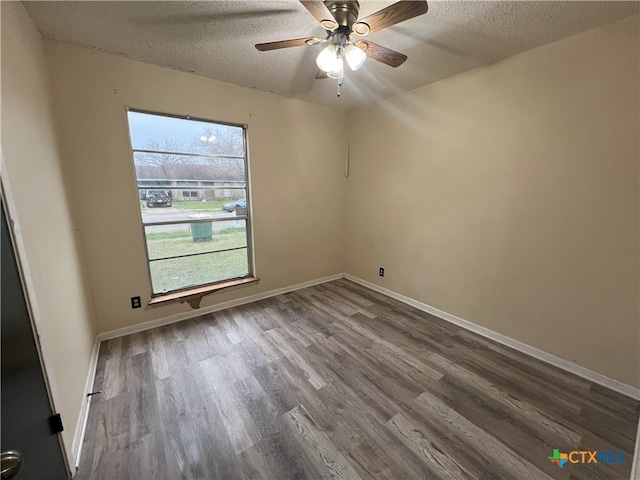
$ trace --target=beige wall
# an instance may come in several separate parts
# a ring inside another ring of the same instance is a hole
[[[345,117],[333,109],[150,65],[117,56],[54,42],[45,42],[55,101],[56,119],[64,159],[63,169],[89,268],[90,282],[96,305],[98,331],[103,332],[188,311],[188,305],[179,303],[131,310],[130,297],[141,294],[144,303],[149,300],[151,289],[148,277],[126,121],[125,105],[140,109],[248,124],[256,265],[259,284],[205,297],[201,307],[344,272],[343,256],[346,185],[343,166],[346,152]]]
[[[67,454],[70,460],[74,431],[79,416],[95,335],[92,320],[93,313],[90,297],[84,287],[81,263],[63,181],[59,167],[60,159],[55,138],[46,67],[41,38],[20,2],[1,2],[1,139],[4,162],[2,166],[2,183],[6,193],[23,267],[27,274],[27,287],[34,313],[56,409],[61,413],[66,430],[62,434]]]
[[[351,113],[346,272],[428,304],[636,387],[640,386],[639,263],[639,19],[635,17],[551,44]],[[377,276],[378,266],[387,268],[384,279]]]

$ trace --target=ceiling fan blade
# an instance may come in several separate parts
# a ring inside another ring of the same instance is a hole
[[[320,69],[318,69],[315,76],[315,79],[324,79],[329,78],[327,74],[327,73]]]
[[[371,42],[367,40],[361,40],[355,43],[356,46],[364,51],[368,57],[392,67],[398,67],[407,60],[407,56],[403,54]]]
[[[354,23],[352,28],[353,32],[359,35],[365,35],[424,14],[428,11],[428,5],[426,0],[419,1],[400,1],[376,12]]]
[[[338,24],[331,13],[323,2],[322,0],[300,0],[301,3],[320,24],[324,29],[332,31],[338,28]]]
[[[305,38],[295,39],[272,42],[257,44],[254,46],[260,51],[267,51],[286,48],[302,46],[309,45],[314,45],[321,42],[322,40],[312,37]]]

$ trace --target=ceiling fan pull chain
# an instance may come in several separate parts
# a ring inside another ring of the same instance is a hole
[[[341,92],[340,89],[342,85],[342,80],[339,80],[338,82],[337,97],[340,97],[341,96]]]

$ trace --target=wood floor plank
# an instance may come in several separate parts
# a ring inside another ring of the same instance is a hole
[[[249,338],[235,345],[234,346],[235,353],[240,357],[243,363],[249,371],[254,372],[270,362],[269,358],[264,353],[253,339]]]
[[[496,400],[502,404],[514,414],[528,419],[542,431],[544,436],[552,440],[555,439],[560,443],[575,447],[579,444],[581,436],[550,417],[529,404],[502,391],[481,377],[465,369],[458,366],[437,354],[434,354],[428,358],[432,364],[442,368],[443,371],[455,377],[463,378],[464,382],[471,388],[482,392],[486,395]]]
[[[186,320],[180,323],[181,330],[188,340],[181,342],[189,347],[189,358],[198,361],[205,360],[218,353],[218,349],[211,345],[207,334],[210,323],[214,320],[208,315],[201,316]]]
[[[105,350],[105,356],[104,373],[102,377],[101,398],[106,399],[115,397],[121,395],[126,389],[128,377],[126,358],[126,352],[128,349],[128,336],[111,340],[107,342]]]
[[[283,370],[282,364],[285,360],[280,360],[265,365],[254,371],[254,376],[261,386],[263,390],[280,415],[281,414],[295,407],[298,403],[296,396],[294,392],[295,387],[286,381],[287,375]]]
[[[219,354],[199,362],[200,367],[205,377],[209,379],[211,384],[230,384],[243,379],[251,375],[251,371],[244,363],[242,354],[239,349],[231,348]]]
[[[99,471],[101,475],[113,475],[121,479],[120,472],[127,471],[124,463],[125,455],[118,452],[124,452],[129,444],[129,425],[131,397],[128,393],[124,393],[119,396],[105,399],[98,398],[91,406],[91,415],[88,421],[86,441],[91,447],[89,451],[81,457],[82,467],[76,477],[80,479],[96,478],[94,473]],[[109,464],[109,459],[116,455],[122,464],[114,470]]]
[[[471,444],[493,464],[499,464],[512,474],[514,478],[519,478],[523,480],[547,480],[551,478],[509,449],[505,444],[478,427],[434,396],[425,392],[418,397],[415,403],[416,411],[435,423],[441,425],[460,442]]]
[[[375,378],[380,375],[375,369],[368,365],[366,359],[360,358],[364,348],[360,345],[356,347],[342,341],[340,337],[336,335],[318,341],[315,346],[309,348],[309,350],[316,349],[320,349],[316,353],[316,359],[323,360],[335,367],[335,370],[346,370],[352,372],[359,372],[367,376],[367,378]]]
[[[228,439],[222,420],[208,413],[208,409],[201,406],[203,398],[208,398],[206,391],[195,379],[190,382],[182,376],[164,378],[156,382],[157,400],[159,408],[159,418],[158,426],[165,452],[167,466],[164,478],[202,478],[211,472],[219,471],[220,465],[227,467],[226,461],[213,464],[208,458],[210,452],[225,452],[224,458],[234,457],[235,453]],[[203,422],[211,431],[200,429]],[[212,442],[217,446],[214,450]]]
[[[149,331],[143,331],[129,335],[129,345],[126,355],[131,356],[136,355],[142,353],[146,353],[148,350],[149,339],[148,341]]]
[[[565,469],[560,470],[548,460],[548,453],[559,446],[541,434],[539,428],[533,428],[527,423],[510,414],[507,408],[481,392],[469,388],[462,381],[446,376],[433,386],[429,391],[470,421],[490,434],[499,439],[513,451],[547,474],[559,480],[568,478],[569,474]]]
[[[96,365],[96,370],[92,388],[93,393],[99,391],[103,393],[102,398],[104,398],[104,393],[102,391],[104,384],[104,378],[107,373],[106,370],[106,364],[108,356],[109,341],[104,341],[100,343],[98,350],[98,357]]]
[[[197,444],[200,454],[200,462],[205,468],[205,474],[202,478],[227,478],[232,479],[245,477],[240,461],[228,436],[225,429],[224,423],[220,414],[214,405],[209,404],[191,413],[193,432],[197,440]]]
[[[518,376],[523,380],[517,383],[512,381],[514,372],[517,368],[513,361],[508,361],[493,354],[475,349],[458,348],[455,354],[449,355],[456,358],[456,362],[465,368],[484,377],[506,392],[518,396],[525,396],[535,405],[544,408],[550,405],[560,414],[578,414],[581,410],[583,405],[581,398],[589,392],[585,391],[581,396],[562,388],[557,388],[544,377],[535,377],[524,371],[519,370]]]
[[[209,384],[211,398],[219,411],[228,436],[235,450],[237,455],[261,440],[260,434],[254,423],[252,418],[233,384],[227,383],[217,383],[214,381]]]
[[[252,315],[257,324],[264,330],[269,330],[277,327],[278,325],[277,320],[273,314],[268,310],[269,304],[263,300],[261,300],[244,306]]]
[[[576,430],[582,431],[591,436],[600,438],[604,442],[617,445],[626,450],[632,449],[635,443],[635,437],[637,426],[628,420],[634,418],[638,415],[622,415],[616,416],[608,415],[600,410],[585,405],[578,416],[569,417],[569,419]]]
[[[128,458],[127,475],[130,478],[151,478],[158,479],[163,478],[167,471],[163,442],[160,434],[154,432],[141,437],[130,443],[126,457]]]
[[[434,475],[438,475],[440,478],[450,480],[462,480],[466,478],[465,472],[455,461],[455,460],[431,443],[402,413],[399,413],[389,420],[388,425],[396,432],[398,437],[404,445],[426,461],[428,462]]]
[[[382,390],[378,384],[379,376],[368,377],[368,370],[357,371],[357,368],[342,368],[327,357],[319,361],[327,362],[325,363],[334,372],[336,377],[331,383],[334,387],[343,389],[343,391],[349,391],[358,397],[358,402],[362,406],[375,412],[376,416],[386,421],[398,412],[400,408],[394,398],[394,395],[389,396]]]
[[[476,369],[482,368],[486,373],[492,373],[497,382],[505,388],[515,387],[522,393],[536,397],[540,397],[540,402],[548,404],[552,401],[555,407],[564,409],[568,412],[579,412],[585,399],[590,393],[588,386],[581,382],[575,382],[571,374],[554,372],[552,376],[547,375],[548,369],[542,370],[531,367],[530,361],[521,354],[517,357],[513,355],[504,355],[487,347],[485,342],[469,340],[465,338],[460,341],[456,354],[458,361]],[[511,381],[515,372],[523,381],[515,383]],[[567,382],[563,381],[565,377],[569,377]]]
[[[291,410],[285,414],[288,423],[299,438],[303,449],[321,474],[323,478],[339,479],[346,480],[355,480],[361,478],[353,467],[345,457],[339,452],[335,446],[317,425],[303,406],[298,406]]]
[[[511,362],[517,366],[519,370],[532,372],[536,376],[544,376],[552,378],[560,385],[567,387],[571,387],[573,391],[579,394],[590,390],[590,381],[577,376],[569,374],[553,366],[534,358],[525,355],[496,342],[463,329],[456,334],[460,338],[470,339],[473,343],[483,345],[488,349],[494,351],[498,356],[508,358]]]
[[[280,360],[284,357],[283,353],[280,351],[275,343],[269,336],[265,334],[261,334],[256,340],[256,344],[269,363]]]
[[[407,478],[426,478],[427,470],[422,469],[422,462],[421,458],[408,449],[392,435],[390,431],[372,417],[365,414],[356,416],[354,419],[360,426],[361,431],[367,432],[366,440],[350,452],[350,456],[356,461],[374,478],[400,479]]]
[[[241,342],[247,338],[245,333],[239,326],[234,318],[240,314],[237,310],[232,308],[226,311],[219,311],[214,313],[214,318],[218,325],[232,344],[236,344]]]
[[[239,382],[234,385],[240,397],[247,406],[249,412],[260,435],[261,439],[258,443],[242,452],[242,460],[247,466],[246,472],[250,478],[262,477],[269,478],[300,478],[304,476],[304,464],[298,460],[299,452],[284,438],[280,434],[282,427],[281,412],[274,406],[266,392],[262,388],[259,382],[253,376]]]
[[[93,390],[101,392],[92,397],[77,480],[132,479],[306,479],[329,478],[534,480],[628,480],[640,409],[639,402],[573,375],[345,279],[342,279],[103,342],[100,348]],[[567,464],[562,468],[548,460],[556,448],[565,453],[574,450],[622,452],[627,462]]]
[[[153,369],[155,377],[158,381],[171,375],[170,366],[170,359],[172,344],[169,338],[168,333],[171,331],[166,326],[150,331],[150,351]]]
[[[128,378],[130,379],[129,391],[132,396],[132,410],[130,415],[129,432],[130,441],[140,440],[145,437],[151,434],[156,430],[159,420],[157,401],[156,387],[154,379],[154,373],[151,364],[151,356],[147,351],[130,357]]]
[[[283,355],[287,357],[290,362],[297,366],[300,370],[304,372],[309,382],[317,389],[321,388],[326,385],[326,381],[322,377],[307,361],[305,361],[290,343],[286,337],[277,328],[266,331],[266,334],[276,345]]]

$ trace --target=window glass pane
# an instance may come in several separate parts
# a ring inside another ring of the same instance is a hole
[[[151,188],[147,189],[139,189],[140,205],[143,223],[148,224],[163,222],[188,222],[193,219],[204,218],[233,218],[239,215],[246,215],[246,189],[242,188],[223,189],[203,188],[192,189],[186,192],[190,196],[185,196],[185,191],[181,188]]]
[[[134,149],[141,149],[168,152],[211,153],[242,156],[244,153],[243,128],[235,126],[229,126],[202,121],[184,119],[144,113],[129,111],[128,115],[132,145]]]
[[[175,259],[149,261],[153,290],[156,294],[203,284],[213,283],[229,279],[247,276],[249,272],[247,249],[212,253],[190,257]]]
[[[243,157],[206,157],[182,155],[171,153],[160,153],[134,152],[134,163],[139,186],[152,184],[169,180],[173,180],[172,185],[179,186],[194,186],[194,180],[198,185],[215,186],[224,185],[225,182],[244,182],[245,176],[245,162]],[[215,182],[211,184],[202,184],[203,181]]]
[[[150,260],[199,253],[210,252],[247,246],[246,220],[237,220],[233,221],[178,224],[151,226],[145,227],[148,254]]]

